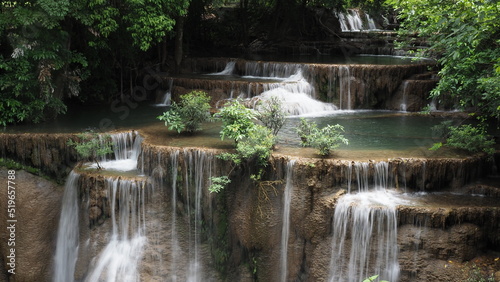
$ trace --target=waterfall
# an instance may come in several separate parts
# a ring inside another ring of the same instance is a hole
[[[402,101],[400,105],[400,110],[404,112],[408,111],[407,110],[407,90],[409,83],[408,79],[403,82],[403,94]]]
[[[171,155],[171,169],[172,173],[171,194],[172,215],[171,224],[171,245],[172,243],[171,252],[171,263],[170,267],[171,279],[173,282],[177,281],[177,277],[176,273],[178,260],[178,256],[180,249],[178,241],[177,227],[177,213],[176,209],[177,203],[177,187],[178,165],[178,161],[179,151],[177,150]]]
[[[170,106],[171,104],[171,95],[173,87],[173,78],[171,77],[169,78],[168,79],[168,86],[169,84],[168,90],[166,90],[162,98],[160,103],[156,104],[155,104],[152,106],[161,107]]]
[[[78,202],[78,189],[77,184],[80,175],[72,171],[66,180],[61,212],[57,236],[57,240],[54,264],[54,273],[53,282],[65,281],[68,282],[74,281],[74,271],[78,255],[79,235],[79,228],[78,211],[79,207]]]
[[[287,277],[288,271],[287,267],[288,247],[289,234],[290,224],[290,207],[292,195],[293,187],[293,167],[295,163],[295,160],[291,160],[287,163],[286,174],[286,181],[284,194],[283,205],[282,233],[281,236],[281,256],[280,254],[281,277],[280,278],[282,282],[287,281]]]
[[[210,73],[209,75],[229,75],[233,74],[236,64],[236,62],[235,61],[231,61],[227,63],[224,70],[223,71],[214,73]]]
[[[352,109],[351,100],[351,81],[350,68],[348,65],[343,66],[345,65],[339,67],[340,85],[339,103],[340,109],[344,109],[343,102],[343,97],[346,96],[347,102],[347,110],[351,110]]]
[[[137,169],[137,162],[139,157],[141,153],[141,146],[143,139],[136,131],[132,131],[128,132],[123,132],[119,133],[111,134],[112,146],[114,154],[114,160],[108,160],[104,156],[101,161],[101,167],[108,170],[127,171],[131,171]],[[96,168],[97,166],[95,163],[90,166]]]
[[[358,186],[358,193],[349,193],[340,198],[336,205],[332,224],[333,228],[332,246],[330,266],[330,276],[329,281],[342,281],[357,282],[376,274],[380,275],[381,280],[397,281],[399,276],[399,265],[397,259],[397,220],[396,207],[405,201],[397,198],[392,192],[387,191],[389,178],[387,161],[373,164],[373,180],[369,180],[370,163],[356,162],[347,168],[355,172],[347,172],[348,177],[355,174]],[[348,188],[351,184],[352,179],[348,178]],[[370,191],[371,187],[376,190]]]
[[[356,9],[348,9],[346,13],[342,12],[336,12],[336,14],[340,24],[342,32],[368,31],[373,30],[377,30],[374,20],[366,13],[363,13]],[[363,14],[363,19],[361,14]]]
[[[131,131],[129,132],[125,132],[113,134],[112,133],[111,137],[113,144],[113,149],[116,160],[125,160],[129,159],[137,161],[141,150],[141,145],[143,138],[135,131]]]
[[[334,104],[327,103],[314,99],[314,88],[305,78],[303,74],[303,70],[299,68],[297,72],[283,80],[283,82],[266,85],[267,89],[255,98],[265,103],[265,102],[273,97],[276,97],[282,101],[282,106],[285,112],[291,115],[321,114],[337,110],[337,108]]]
[[[205,279],[201,259],[201,249],[202,213],[202,205],[203,191],[206,190],[205,184],[205,180],[211,178],[211,159],[207,156],[206,152],[200,151],[192,151],[185,149],[184,152],[185,156],[184,160],[186,169],[185,174],[186,183],[185,184],[186,193],[187,197],[188,215],[194,215],[194,217],[189,219],[189,248],[188,252],[189,256],[187,280],[191,282],[198,281],[202,281]],[[194,199],[190,198],[194,195]],[[194,210],[190,209],[194,206]]]
[[[139,281],[138,263],[141,261],[143,249],[147,241],[145,230],[144,213],[145,209],[144,192],[144,187],[145,183],[141,181],[135,181],[117,178],[116,179],[108,178],[106,182],[108,197],[111,201],[110,208],[112,227],[111,237],[107,245],[95,260],[85,280],[90,282],[95,281],[106,281],[110,282],[119,281]]]

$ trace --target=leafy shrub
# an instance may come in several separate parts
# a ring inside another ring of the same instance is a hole
[[[263,102],[258,108],[259,113],[256,118],[263,123],[262,124],[271,130],[272,134],[277,135],[278,133],[285,123],[287,114],[284,110],[280,99],[276,97],[272,97],[268,100]]]
[[[379,275],[374,275],[372,276],[367,278],[362,281],[364,282],[373,282],[378,281],[379,277]],[[381,280],[378,282],[389,282],[386,280]]]
[[[334,125],[328,125],[320,129],[318,128],[316,123],[312,122],[308,122],[304,119],[301,119],[297,132],[302,141],[302,146],[312,147],[317,149],[319,154],[323,156],[328,156],[331,152],[333,150],[339,147],[342,143],[348,145],[348,139],[341,134],[344,130],[343,126],[338,124]]]
[[[80,141],[76,142],[71,139],[68,140],[67,144],[74,147],[80,157],[84,160],[88,161],[95,162],[99,170],[102,169],[98,161],[99,157],[105,156],[107,154],[112,153],[111,139],[109,135],[107,134],[101,136],[95,132],[87,132],[76,135]]]
[[[308,144],[309,137],[311,136],[312,132],[318,130],[317,128],[317,124],[313,122],[308,122],[305,118],[301,118],[300,121],[299,125],[297,129],[297,132],[301,140],[302,147],[303,146],[309,146]]]
[[[493,147],[495,142],[491,137],[487,135],[486,129],[484,125],[475,126],[467,124],[458,126],[451,126],[451,122],[447,121],[433,127],[432,129],[438,132],[442,139],[446,139],[446,143],[439,142],[434,144],[429,150],[436,150],[444,146],[465,150],[472,153],[484,152],[488,154],[493,154],[495,150]]]
[[[234,101],[219,111],[219,117],[223,122],[221,133],[221,140],[226,137],[234,139],[236,143],[236,153],[223,153],[218,156],[220,159],[232,161],[234,164],[233,168],[243,162],[255,162],[258,169],[258,173],[251,176],[252,180],[260,181],[264,167],[266,167],[274,145],[276,141],[276,137],[268,127],[254,123],[255,118],[257,114],[254,110],[247,108],[238,101]],[[231,182],[228,176],[211,177],[212,183],[208,191],[217,193],[222,190],[225,186]]]
[[[168,126],[170,130],[174,130],[179,133],[184,131],[190,133],[201,130],[202,129],[201,124],[206,121],[210,120],[210,105],[209,103],[210,99],[205,92],[199,91],[193,91],[189,93],[181,96],[179,104],[173,102],[170,110],[157,117],[160,120],[164,121],[166,126]]]
[[[493,154],[494,150],[493,146],[495,143],[495,141],[487,135],[485,127],[481,126],[475,127],[471,125],[463,125],[459,126],[451,126],[449,136],[446,145],[454,148],[463,149],[473,153],[481,152],[481,151],[489,154]]]
[[[246,137],[242,141],[237,144],[236,149],[240,158],[244,159],[249,160],[255,159],[257,166],[262,167],[267,166],[268,160],[271,154],[272,148],[274,146],[276,138],[274,134],[272,134],[271,130],[264,126],[260,125],[255,125],[250,129],[249,129]]]
[[[220,133],[221,139],[227,138],[234,139],[236,143],[237,143],[248,135],[249,130],[251,130],[255,125],[254,120],[257,116],[257,112],[252,109],[247,108],[241,103],[237,100],[232,101],[226,106],[219,111],[218,115],[223,124],[222,129]]]

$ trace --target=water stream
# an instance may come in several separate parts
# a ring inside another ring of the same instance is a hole
[[[113,179],[107,179],[106,187],[108,187],[108,195],[111,201],[111,212],[112,230],[110,239],[103,251],[94,259],[89,272],[84,280],[89,282],[96,281],[105,281],[109,282],[122,281],[140,281],[140,274],[138,270],[139,263],[142,259],[143,249],[147,242],[146,232],[144,218],[145,205],[144,192],[146,183],[141,181],[126,180],[117,178]]]
[[[287,164],[285,173],[286,179],[284,191],[283,208],[282,226],[281,237],[281,247],[280,260],[281,274],[280,281],[287,281],[288,269],[287,270],[288,247],[288,243],[290,234],[290,212],[292,195],[294,186],[293,185],[293,167],[295,163],[295,160],[290,160]]]
[[[374,174],[373,179],[368,179],[368,172],[371,164],[364,162],[356,162],[349,168],[355,171],[347,172],[348,177],[354,175],[358,186],[356,191],[351,191],[339,199],[336,205],[333,220],[332,248],[330,266],[330,276],[329,281],[335,282],[342,281],[357,282],[374,275],[379,275],[382,280],[397,281],[399,276],[399,265],[397,259],[398,250],[397,243],[397,221],[396,206],[407,202],[399,197],[394,193],[388,190],[389,186],[388,163],[382,162],[373,164]],[[351,187],[350,179],[347,187]]]
[[[80,175],[73,171],[72,170],[66,181],[62,204],[61,213],[57,235],[56,251],[54,261],[54,272],[53,281],[56,282],[65,281],[69,282],[74,281],[74,274],[75,266],[78,256],[79,238],[78,209],[79,211],[78,198],[78,180]]]

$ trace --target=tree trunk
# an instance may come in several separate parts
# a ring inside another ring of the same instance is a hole
[[[176,27],[175,44],[174,58],[175,64],[175,73],[179,73],[183,57],[183,36],[185,17],[180,15],[177,19]]]

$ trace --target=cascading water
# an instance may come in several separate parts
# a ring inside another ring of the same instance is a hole
[[[110,208],[112,224],[112,228],[111,237],[107,245],[95,260],[88,274],[84,281],[106,281],[110,282],[119,281],[139,281],[138,264],[141,260],[144,246],[147,242],[144,218],[145,205],[144,192],[146,183],[142,181],[130,180],[122,179],[118,178],[114,179],[108,178],[106,185],[108,189],[108,197],[111,202]],[[117,215],[117,208],[119,202],[119,211]]]
[[[163,96],[158,104],[154,104],[153,106],[161,107],[170,106],[171,104],[171,95],[173,87],[173,78],[168,78],[168,86],[169,84],[168,90],[166,90]]]
[[[61,212],[61,213],[57,235],[57,241],[54,266],[54,272],[53,281],[56,282],[64,281],[69,282],[74,281],[74,271],[78,255],[79,235],[78,212],[79,207],[78,202],[78,188],[77,184],[80,175],[72,171],[66,181]]]
[[[137,264],[140,259],[141,251],[146,241],[144,230],[144,182],[117,178],[107,178],[106,182],[108,198],[111,206],[112,227],[111,238],[87,274],[86,281],[134,281],[138,281]],[[77,187],[78,174],[73,171],[67,179],[60,220],[56,250],[54,281],[74,281],[75,265],[77,261],[79,240],[78,196]],[[127,171],[136,169],[138,157],[141,151],[142,138],[135,132],[117,133],[111,136],[115,156],[115,160],[103,160],[103,167]],[[119,220],[116,219],[116,214],[117,199],[119,203]]]
[[[300,64],[280,63],[247,62],[245,69],[245,77],[262,77],[272,79],[281,79],[283,82],[266,84],[261,94],[253,98],[257,101],[265,102],[275,96],[282,101],[282,105],[285,111],[290,115],[320,114],[337,110],[335,105],[314,99],[315,93],[315,89],[304,75],[307,70],[305,66]]]
[[[339,20],[341,27],[342,32],[349,32],[364,31],[377,30],[374,20],[366,13],[363,13],[363,18],[359,10],[355,9],[349,9],[346,13],[342,12],[337,12],[336,14]]]
[[[348,65],[344,66],[340,66],[339,69],[340,82],[341,86],[340,85],[339,103],[340,109],[345,109],[350,110],[352,109],[351,96],[351,80],[350,69]],[[348,107],[344,108],[343,103],[343,98],[347,100],[347,106]]]
[[[233,74],[236,64],[236,62],[232,61],[231,61],[227,63],[224,70],[220,72],[212,73],[208,74],[211,75],[229,75]]]
[[[295,160],[291,160],[287,163],[286,172],[286,181],[284,193],[283,206],[282,234],[281,235],[281,245],[280,264],[281,268],[280,277],[280,281],[287,281],[287,271],[288,273],[287,265],[288,249],[288,245],[290,226],[290,207],[293,189],[293,167],[295,163]]]
[[[406,112],[407,110],[407,90],[409,83],[408,79],[403,82],[403,95],[402,100],[400,106],[400,110]]]
[[[101,161],[101,167],[107,170],[127,171],[131,171],[137,169],[137,163],[139,156],[141,152],[141,146],[143,138],[135,131],[131,131],[129,132],[124,132],[113,134],[111,134],[112,145],[114,154],[114,160],[108,160],[104,157]],[[91,166],[96,168],[96,163]]]
[[[179,152],[177,149],[172,155],[170,161],[172,173],[171,194],[172,215],[171,224],[171,264],[170,269],[171,277],[170,277],[173,282],[177,281],[177,275],[176,275],[178,260],[178,256],[180,249],[178,241],[177,227],[177,211],[175,210],[177,201],[177,186],[178,164],[178,160]]]
[[[188,272],[186,276],[188,281],[192,282],[197,281],[203,281],[206,279],[202,265],[201,256],[201,250],[202,212],[202,203],[203,193],[206,184],[205,180],[211,178],[212,162],[211,163],[212,158],[207,155],[206,152],[195,150],[197,151],[185,150],[184,151],[185,158],[184,158],[186,170],[185,173],[185,186],[187,198],[187,211],[188,215],[194,215],[189,221],[189,248],[188,252],[189,256],[189,263]]]
[[[371,166],[367,163],[356,163],[348,168],[354,169],[358,185],[358,193],[349,193],[338,200],[333,217],[333,228],[332,249],[330,267],[330,276],[329,281],[348,281],[357,282],[373,275],[380,275],[380,278],[390,281],[397,281],[399,274],[399,265],[397,259],[397,224],[396,207],[405,201],[397,198],[392,192],[386,190],[388,186],[388,165],[385,161],[373,165],[373,178],[369,183],[368,172]],[[355,175],[351,172],[347,172],[348,176]],[[369,191],[370,187],[374,190]],[[350,186],[349,178],[348,187]]]

